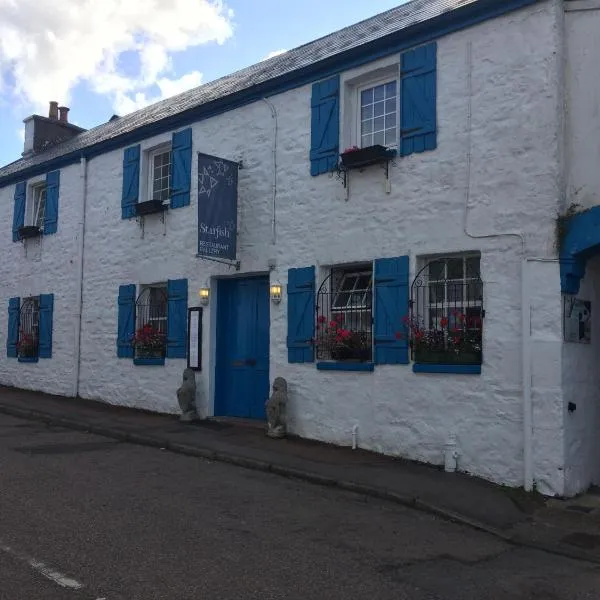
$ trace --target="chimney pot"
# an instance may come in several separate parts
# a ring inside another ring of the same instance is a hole
[[[49,106],[49,118],[52,119],[57,120],[58,118],[58,102],[54,101],[50,101]]]
[[[69,109],[68,107],[60,106],[62,107],[58,107],[59,115],[59,120],[62,122],[68,123],[68,115]]]

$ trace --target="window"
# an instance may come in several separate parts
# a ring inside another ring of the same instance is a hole
[[[141,287],[141,292],[136,301],[136,330],[133,342],[135,354],[134,358],[164,358],[166,353],[167,333],[167,315],[168,305],[166,284],[154,284]]]
[[[39,355],[39,317],[40,313],[39,306],[39,296],[23,298],[21,305],[19,319],[20,326],[17,347],[18,359],[37,359]]]
[[[383,145],[389,147],[397,145],[398,109],[398,81],[394,79],[374,86],[359,88],[359,120],[360,146],[364,148],[374,145]]]
[[[316,338],[317,360],[349,360],[370,361],[372,357],[372,265],[360,265],[351,267],[334,267],[320,287],[317,296],[317,319]]]
[[[28,217],[27,221],[28,225],[34,226],[42,229],[44,224],[45,211],[46,207],[46,203],[47,187],[45,183],[38,184],[30,186],[30,200],[28,210]]]
[[[171,190],[171,169],[172,155],[171,148],[162,147],[149,153],[149,178],[148,187],[150,200],[159,200],[163,202],[170,198]]]
[[[480,255],[467,254],[434,259],[426,263],[416,276],[411,289],[411,313],[409,325],[413,358],[416,362],[443,364],[451,363],[472,364],[482,364],[482,330],[485,313],[483,307],[483,285],[480,275]]]

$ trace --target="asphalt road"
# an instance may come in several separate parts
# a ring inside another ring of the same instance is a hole
[[[122,443],[0,415],[0,600],[89,600],[288,599],[493,600],[575,600],[600,598],[600,568],[539,552],[513,548],[485,534],[391,504],[249,470]]]

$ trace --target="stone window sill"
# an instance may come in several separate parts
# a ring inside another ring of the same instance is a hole
[[[481,364],[442,364],[420,363],[415,363],[412,370],[416,373],[427,373],[450,374],[454,374],[477,375],[481,374]]]
[[[375,371],[373,362],[333,362],[318,362],[316,366],[318,370],[337,371],[371,372]]]
[[[19,357],[18,360],[19,362],[24,363],[36,363],[40,360],[39,359],[38,357]]]
[[[157,366],[162,366],[166,363],[164,358],[133,358],[134,365]]]

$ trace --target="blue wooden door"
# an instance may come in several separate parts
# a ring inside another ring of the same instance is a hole
[[[269,394],[269,289],[268,278],[256,277],[255,278],[224,280],[219,282],[218,294],[217,337],[217,353],[215,415],[265,420],[264,404]]]

